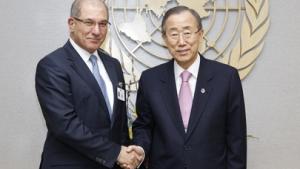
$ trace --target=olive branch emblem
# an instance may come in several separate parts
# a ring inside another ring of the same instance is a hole
[[[245,4],[246,12],[242,22],[241,33],[240,38],[237,43],[232,50],[229,56],[223,58],[222,62],[226,64],[230,65],[238,69],[239,73],[241,79],[244,79],[250,72],[254,68],[255,62],[262,50],[264,45],[264,38],[266,34],[270,24],[269,11],[269,0],[260,1],[256,0],[246,0]]]

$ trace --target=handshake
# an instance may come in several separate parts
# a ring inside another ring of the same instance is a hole
[[[133,145],[131,145],[127,147],[125,146],[121,146],[121,150],[117,160],[117,164],[124,169],[134,169],[138,167],[144,159],[145,156],[143,148],[139,146]]]

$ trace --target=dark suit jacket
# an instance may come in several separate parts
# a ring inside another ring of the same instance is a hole
[[[246,127],[245,112],[242,88],[238,73],[234,68],[217,62],[208,60],[201,56],[200,65],[189,123],[187,133],[185,133],[179,106],[174,75],[174,65],[173,60],[169,62],[147,70],[143,72],[140,80],[136,106],[138,117],[133,125],[134,137],[132,142],[143,147],[148,158],[149,169],[246,169]]]
[[[117,99],[117,87],[125,88],[125,86],[121,67],[118,61],[102,52],[98,51],[100,57],[104,64],[113,85],[114,93],[114,98],[113,116],[111,120],[100,88],[92,73],[79,55],[68,41],[63,47],[58,49],[45,57],[38,63],[36,73],[36,90],[39,102],[41,106],[48,130],[47,136],[44,147],[40,169],[47,169],[52,168],[61,169],[96,169],[117,167],[115,163],[120,151],[120,144],[128,144],[128,133],[126,109],[126,105],[124,101]]]

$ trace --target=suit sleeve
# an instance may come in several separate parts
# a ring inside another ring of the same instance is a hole
[[[148,151],[149,153],[152,138],[152,134],[153,122],[150,105],[149,104],[147,98],[148,98],[144,90],[145,90],[145,85],[146,85],[144,81],[145,76],[142,73],[142,75],[139,82],[139,88],[137,93],[136,106],[137,119],[134,121],[133,126],[133,144],[135,144],[141,146],[144,150],[147,157]]]
[[[246,125],[245,108],[242,87],[238,72],[235,70],[231,76],[229,93],[228,98],[228,103],[227,108],[228,106],[227,127],[227,144],[228,148],[227,153],[227,169],[246,169],[246,148],[247,150],[246,141]]]
[[[120,145],[117,144],[111,141],[106,137],[92,131],[84,124],[75,111],[72,94],[71,87],[67,73],[60,67],[59,67],[49,59],[44,59],[37,65],[36,78],[36,91],[49,132],[54,135],[57,139],[81,153],[91,159],[107,167],[112,168],[120,152]]]

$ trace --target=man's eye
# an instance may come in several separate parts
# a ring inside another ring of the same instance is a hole
[[[88,26],[92,26],[94,23],[90,21],[86,21],[85,24]]]
[[[100,22],[99,25],[101,27],[106,27],[107,26],[107,22]]]

